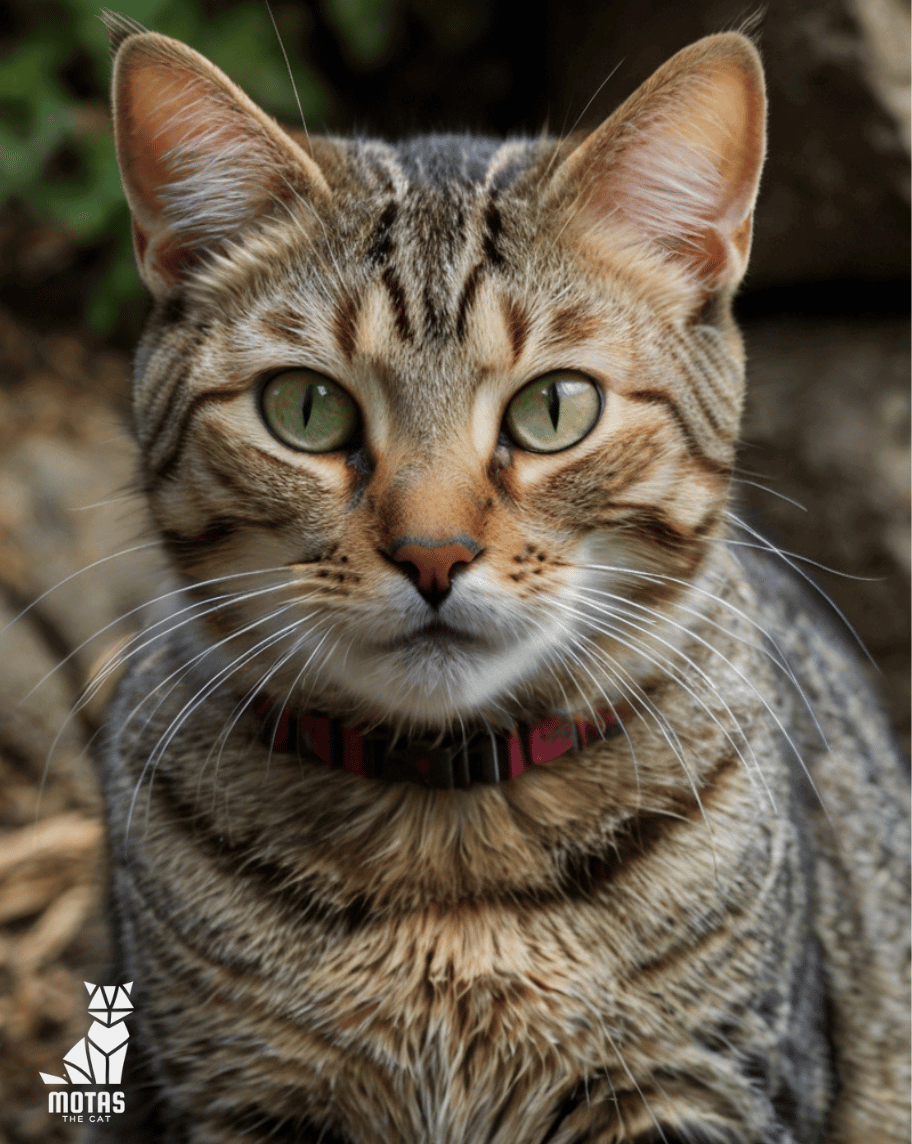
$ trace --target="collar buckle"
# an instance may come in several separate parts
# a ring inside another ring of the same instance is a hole
[[[406,745],[390,745],[386,750],[380,763],[379,777],[391,781],[417,781],[436,788],[449,789],[468,786],[470,780],[467,753],[463,746],[435,746],[417,741]]]

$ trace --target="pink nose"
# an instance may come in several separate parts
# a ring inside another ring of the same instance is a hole
[[[415,572],[408,572],[422,595],[434,606],[439,605],[450,590],[450,580],[455,565],[470,563],[480,552],[482,548],[467,537],[440,542],[406,539],[393,548],[393,561],[410,566]]]

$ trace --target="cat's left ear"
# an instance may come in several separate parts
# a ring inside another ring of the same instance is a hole
[[[587,229],[607,229],[621,242],[651,247],[684,268],[704,293],[735,288],[746,270],[751,241],[752,217],[765,150],[765,86],[758,52],[744,35],[724,33],[702,39],[671,58],[608,119],[569,154],[555,173],[552,188],[555,199]]]

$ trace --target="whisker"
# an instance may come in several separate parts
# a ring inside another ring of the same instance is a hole
[[[160,547],[158,540],[136,545],[98,559],[65,577],[43,592],[32,601],[0,629],[0,635],[2,635],[29,612],[51,594],[78,577],[110,561],[141,551]]]
[[[130,819],[140,787],[147,769],[151,766],[150,787],[158,766],[162,761],[168,748],[182,726],[190,717],[222,683],[257,655],[280,642],[301,621],[296,621],[277,633],[271,633],[246,653],[235,659],[202,687],[172,720],[167,730],[159,739],[144,767],[136,787],[128,816],[126,837],[128,836]],[[146,823],[147,830],[151,801],[147,802]]]
[[[851,634],[864,656],[879,673],[880,668],[867,649],[857,631],[840,608],[824,590],[811,579],[796,562],[802,558],[777,548],[760,533],[730,512],[729,516],[735,524],[757,540],[761,548],[777,556],[809,585],[833,610]],[[838,575],[845,575],[814,561],[804,561],[825,571]],[[864,580],[869,578],[848,576],[849,579]],[[744,542],[729,541],[733,544],[740,544]]]
[[[577,129],[591,106],[625,61],[622,57],[608,73],[587,101],[581,112],[577,116],[571,128],[567,131],[565,126],[561,134],[562,139],[570,138]],[[551,157],[545,170],[545,178],[549,177],[555,166],[559,149],[555,147],[555,152]]]
[[[761,533],[755,533],[751,528],[750,532],[765,542],[759,544],[727,537],[720,541],[728,547],[743,548],[772,553],[782,558],[784,562],[788,562],[787,558],[819,569],[841,579],[865,583],[877,583],[881,577],[864,576],[853,574],[838,570],[806,556],[784,550],[765,540]],[[796,568],[795,571],[801,575],[835,608],[830,598],[820,588],[817,584]],[[750,529],[743,521],[737,521],[738,528]]]
[[[741,749],[715,714],[666,658],[647,652],[643,646],[632,644],[621,636],[616,629],[593,620],[585,612],[563,605],[583,620],[592,623],[595,627],[635,653],[642,656],[667,673],[670,678],[697,702],[718,727],[744,766],[750,778],[751,768]],[[737,719],[709,676],[685,654],[653,632],[646,633],[684,660],[685,664],[697,673],[715,695],[734,725],[740,729]],[[775,811],[776,804],[752,747],[742,734],[764,788],[772,806]],[[611,618],[624,622],[635,630],[644,630],[634,622],[612,612]]]
[[[809,511],[807,506],[779,491],[769,487],[760,482],[752,480],[742,476],[732,477],[733,483],[749,486],[769,494],[789,504],[803,512],[807,513]]]
[[[264,2],[274,28],[279,45],[283,55],[302,123],[304,131],[310,146],[310,139],[301,102],[288,56],[271,6],[269,0],[264,0]]]
[[[751,768],[741,749],[715,714],[701,698],[686,682],[664,657],[648,654],[645,648],[630,644],[615,629],[596,623],[596,628],[611,636],[616,641],[661,669],[695,700],[717,725],[745,768],[746,775],[751,779]],[[684,772],[708,833],[713,856],[713,863],[718,878],[718,866],[714,832],[708,818],[695,780],[680,741],[665,717],[646,695],[642,693],[659,728]],[[771,803],[775,804],[758,763],[757,770]],[[607,657],[607,652],[587,636],[600,656]],[[576,609],[568,608],[580,618],[591,623],[591,618]],[[729,708],[724,704],[735,726],[739,726]],[[748,748],[753,757],[753,752],[749,743]]]
[[[269,622],[288,611],[294,605],[290,603],[261,617],[237,631],[230,634],[215,644],[207,644],[202,649],[157,683],[150,693],[146,694],[123,721],[123,725],[129,725],[133,717],[144,704],[172,680],[176,681],[164,694],[144,723],[143,728],[147,726],[151,719],[184,676],[190,672],[201,661],[236,637],[254,629],[261,624]]]
[[[180,586],[153,598],[123,613],[96,631],[56,663],[30,690],[19,702],[24,703],[57,671],[95,640],[130,617],[147,609],[173,596],[188,592],[187,586]],[[148,625],[134,638],[138,638],[169,622],[173,618],[194,607],[204,607],[206,603],[222,600],[235,600],[240,603],[251,596],[241,593],[208,598],[206,601],[197,601],[178,611]],[[281,569],[266,569],[250,572],[231,574],[200,582],[193,587],[200,587],[220,583],[243,576],[262,575],[273,573]],[[287,584],[274,587],[290,586]]]
[[[644,1109],[652,1122],[663,1144],[667,1144],[667,1138],[661,1125],[654,1113],[641,1087],[625,1059],[618,1044],[606,1025],[603,1015],[592,1005],[590,1011],[599,1027],[602,1034],[615,1054],[624,1073],[642,1101]]]
[[[637,684],[637,689],[648,706],[649,712],[683,771],[707,831],[715,870],[718,878],[718,866],[714,832],[707,814],[683,747],[673,727],[641,688]],[[610,658],[605,650],[589,637],[584,637],[591,646],[585,651],[594,662]],[[698,697],[694,696],[697,702],[701,702]],[[737,746],[732,744],[737,753]],[[750,771],[745,765],[748,775]]]
[[[141,495],[136,491],[129,491],[129,492],[118,494],[98,501],[83,505],[76,505],[68,506],[67,511],[72,512],[81,512],[137,499]],[[120,440],[120,437],[114,440]]]
[[[129,660],[138,656],[146,649],[182,627],[205,615],[283,586],[274,586],[254,593],[231,594],[221,602],[176,622],[176,617],[199,605],[192,605],[158,622],[171,624],[163,631],[149,637],[150,632],[157,624],[140,632],[123,647],[101,668],[85,687],[82,694],[69,712],[52,745],[46,765],[45,772],[61,735],[72,719],[92,701],[110,677],[120,671]],[[199,656],[206,655],[207,647]]]
[[[640,705],[650,716],[687,776],[698,804],[699,796],[693,783],[682,746],[674,729],[634,678],[603,649],[583,633],[573,633],[576,645],[603,673],[607,671],[624,697],[636,708]],[[616,711],[593,675],[577,656],[571,652],[574,663],[592,679],[605,701],[616,716]],[[618,720],[630,747],[635,768],[638,796],[641,789],[641,779],[634,746],[622,720]],[[598,716],[591,707],[594,721],[598,722]],[[581,640],[591,646],[581,647]],[[628,681],[625,688],[623,680]]]
[[[650,612],[678,630],[694,639],[703,646],[712,654],[722,660],[749,689],[758,699],[773,719],[798,760],[803,763],[800,752],[786,728],[765,697],[749,679],[718,649],[692,628],[677,622],[669,616],[664,617],[643,605],[625,599],[612,593],[596,589],[579,588],[580,591],[595,592],[619,602],[625,608],[633,607]],[[611,616],[627,623],[620,614],[612,611]],[[662,639],[661,642],[673,650],[673,646]],[[688,665],[692,665],[692,661],[687,659]],[[681,655],[680,649],[674,649]],[[660,639],[652,632],[654,638]]]
[[[615,706],[592,675],[570,648],[557,648],[562,656],[572,659],[579,667],[583,669],[595,685],[605,704],[612,713],[621,729],[630,750],[634,769],[638,798],[641,791],[641,780],[639,762],[631,736],[624,721],[618,717]],[[636,704],[622,684],[620,679],[614,670],[609,669],[611,673],[609,677],[615,684],[622,697],[628,701],[636,709]],[[574,708],[571,704],[556,670],[552,667],[551,669],[565,702],[567,714],[571,714]],[[598,726],[600,722],[598,715],[592,704],[586,701],[594,724]],[[546,627],[542,624],[536,625],[544,632]]]
[[[148,647],[198,617],[194,615],[149,638],[144,639],[158,623],[138,633],[105,664],[85,686],[81,694],[74,703],[58,729],[48,751],[41,777],[36,805],[36,814],[40,813],[41,801],[55,753],[63,735],[76,717],[92,702],[111,675],[116,673],[131,659],[137,656]],[[247,592],[227,597],[227,603],[231,604],[249,597]],[[19,702],[24,703],[52,673],[53,669]],[[186,609],[182,609],[175,615],[179,615],[198,605],[191,605]],[[170,622],[175,616],[169,616],[159,623]],[[215,606],[208,611],[216,611]],[[172,593],[166,593],[161,599]]]
[[[298,654],[305,640],[315,633],[308,629],[293,645],[289,652],[270,667],[251,689],[246,694],[234,710],[237,714],[228,727],[220,735],[216,745],[220,742],[219,759],[227,739],[241,715],[257,693],[289,662]],[[277,718],[281,717],[281,710],[288,705],[292,693],[303,675],[332,631],[332,626],[322,637],[310,653],[289,687]],[[273,751],[273,743],[271,740],[267,760],[267,772],[271,762]],[[274,739],[277,723],[273,728],[272,739]]]
[[[586,564],[581,567],[595,571],[605,571],[642,578],[654,584],[669,583],[683,587],[706,598],[723,607],[756,631],[762,638],[770,644],[779,658],[779,664],[787,678],[791,681],[805,706],[826,747],[826,738],[811,704],[793,671],[784,652],[772,634],[764,628],[750,615],[727,599],[703,587],[697,583],[666,575],[640,571],[626,567],[597,564]],[[690,609],[679,601],[675,606],[708,620],[700,611]],[[710,620],[713,625],[723,632],[729,631]],[[770,656],[772,662],[777,663],[776,657]]]
[[[214,644],[206,647],[158,683],[150,693],[142,698],[123,722],[127,726],[140,708],[166,684],[174,679],[172,686],[161,698],[144,722],[144,729],[183,677],[191,671],[196,664],[232,640],[265,622],[270,622],[296,605],[290,602],[282,608],[249,624]],[[189,712],[188,708],[195,710],[199,705],[196,701],[201,692],[197,692],[172,721],[168,730],[160,738],[145,764],[140,776],[130,804],[125,833],[126,844],[139,790],[150,767],[154,769],[170,742]],[[207,697],[222,681],[272,642],[277,642],[287,633],[284,628],[280,633],[271,633],[248,650],[246,656],[238,658],[217,673],[213,680],[206,681],[209,688],[203,698]]]

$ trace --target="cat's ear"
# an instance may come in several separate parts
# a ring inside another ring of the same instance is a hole
[[[608,227],[637,244],[646,242],[686,268],[705,293],[736,286],[745,272],[749,255],[753,212],[765,150],[765,86],[758,52],[747,38],[734,32],[704,38],[672,57],[608,119],[571,152],[556,171],[553,190],[585,226]]]
[[[160,34],[140,31],[109,20],[115,54],[113,73],[113,109],[116,145],[122,180],[132,214],[136,255],[142,278],[153,294],[167,294],[203,250],[212,250],[297,194],[313,202],[330,193],[318,165],[277,123],[254,104],[227,76],[193,49]]]

